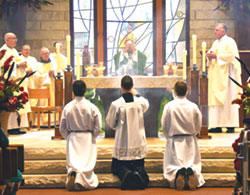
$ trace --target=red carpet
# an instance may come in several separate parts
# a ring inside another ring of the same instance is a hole
[[[174,195],[231,195],[233,190],[233,188],[202,188],[195,191],[179,191],[167,188],[149,188],[145,190],[129,191],[123,191],[119,189],[109,188],[101,188],[94,190],[90,191],[74,192],[69,192],[65,189],[20,189],[17,193],[17,195],[71,195],[75,194],[76,195],[80,194],[87,195],[167,195],[165,194]]]

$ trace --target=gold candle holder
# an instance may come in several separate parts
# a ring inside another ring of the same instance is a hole
[[[103,73],[106,67],[103,66],[103,62],[99,62],[98,64],[98,68],[97,66],[96,68],[98,72],[98,77],[102,77],[104,74]]]
[[[177,71],[177,66],[173,63],[171,62],[163,66],[164,68],[164,75],[173,76],[175,76]]]
[[[85,65],[85,68],[87,72],[87,77],[91,77],[93,68],[95,68],[91,65],[87,65],[86,67]]]

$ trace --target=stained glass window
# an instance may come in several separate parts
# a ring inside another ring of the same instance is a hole
[[[117,53],[123,51],[125,46],[124,44],[127,39],[133,39],[136,49],[146,56],[146,62],[144,70],[145,75],[153,75],[153,0],[106,0],[106,23],[104,22],[106,26],[106,37],[107,55],[107,75],[116,75],[117,73],[116,67],[114,59]],[[165,59],[166,63],[172,62],[176,64],[182,64],[182,53],[186,46],[186,0],[165,0],[165,46]],[[74,53],[80,51],[82,52],[84,45],[88,45],[91,56],[91,63],[94,62],[94,49],[94,0],[73,0],[74,33]],[[81,59],[79,63],[83,63]]]
[[[186,31],[185,27],[186,17],[186,0],[167,0],[165,1],[166,9],[166,16],[165,20],[166,30],[165,34],[166,44],[165,43],[166,51],[166,63],[170,63],[172,62],[178,65],[178,63],[182,63],[182,55],[184,48],[185,50],[186,42]]]
[[[153,1],[151,0],[118,0],[114,1],[110,0],[107,0],[106,4],[107,20],[107,59],[108,75],[114,75],[119,74],[122,68],[122,61],[123,59],[122,54],[124,50],[126,40],[130,39],[133,40],[136,49],[142,53],[136,53],[138,61],[138,66],[144,62],[142,62],[146,57],[146,62],[144,66],[144,74],[139,70],[140,74],[152,75],[153,71],[153,65],[152,63],[153,59],[152,55],[153,55],[152,47],[153,41],[152,19]],[[116,65],[114,60],[119,52],[121,53],[117,60]],[[134,73],[137,74],[138,72]]]
[[[88,45],[88,48],[90,52],[91,59],[91,63],[95,62],[94,61],[94,13],[93,0],[73,0],[73,7],[74,27],[74,51],[75,57],[77,52],[81,52],[81,57],[84,47],[84,45]],[[80,65],[82,65],[82,60],[80,60]],[[76,58],[74,62],[77,62]]]

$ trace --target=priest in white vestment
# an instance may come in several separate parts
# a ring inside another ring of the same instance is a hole
[[[133,79],[129,76],[124,76],[121,81],[122,95],[118,100],[113,101],[109,109],[106,119],[107,124],[115,131],[115,142],[114,149],[112,157],[112,165],[111,170],[114,175],[118,176],[121,181],[121,189],[142,189],[146,188],[149,182],[148,176],[144,168],[144,159],[147,154],[146,138],[145,134],[144,121],[144,112],[146,112],[149,106],[149,101],[139,95],[137,91],[132,89],[133,87]]]
[[[39,76],[38,77],[37,87],[40,88],[45,88],[49,87],[50,91],[50,106],[55,106],[55,79],[54,79],[56,68],[56,63],[50,59],[50,52],[48,48],[44,47],[42,47],[40,53],[40,62],[38,62],[37,72]],[[42,114],[41,116],[42,120],[41,119],[42,125],[43,125],[47,126],[48,118],[46,114]],[[41,99],[38,101],[38,105],[41,106],[48,106],[47,100]]]
[[[16,65],[13,70],[11,77],[14,79],[15,78],[21,78],[25,76],[27,66],[25,62],[21,62],[20,57],[16,49],[15,48],[17,43],[17,39],[15,34],[13,33],[6,33],[5,36],[5,43],[0,49],[1,50],[5,49],[7,51],[6,52],[3,58],[1,59],[0,66],[2,66],[3,62],[11,56],[14,56],[14,59],[13,59],[16,64]],[[28,101],[25,105],[24,103],[24,108],[19,110],[20,117],[21,121],[20,126],[17,121],[18,116],[16,112],[12,112],[9,117],[8,126],[8,133],[11,134],[23,134],[27,132],[23,131],[20,131],[20,128],[27,128],[28,126],[28,120],[27,113],[31,111],[29,102]],[[20,85],[24,87],[24,91],[28,93],[27,86],[27,79]]]
[[[209,118],[208,124],[210,129],[209,132],[222,132],[222,127],[226,127],[228,133],[234,132],[234,127],[239,127],[239,106],[235,104],[232,104],[232,100],[236,99],[239,92],[241,92],[241,88],[239,87],[229,79],[229,76],[236,80],[237,82],[241,84],[241,66],[235,57],[239,57],[238,49],[235,41],[231,37],[227,36],[227,28],[225,24],[220,23],[215,26],[214,34],[217,39],[212,45],[211,49],[207,53],[208,63],[207,61],[208,69],[208,120]]]
[[[22,55],[20,56],[21,62],[25,62],[27,66],[26,71],[26,72],[30,73],[37,70],[38,63],[35,57],[30,56],[30,54],[31,50],[30,45],[26,44],[22,46]],[[37,72],[31,76],[27,79],[27,82],[28,88],[38,88],[38,79],[39,75]],[[29,99],[30,105],[35,106],[37,103],[37,99]]]
[[[31,51],[30,45],[26,44],[22,46],[22,53],[20,57],[21,61],[22,62],[26,62],[27,67],[26,69],[26,73],[28,70],[31,74],[32,71],[37,71],[37,69],[38,63],[36,58],[30,55]],[[29,77],[28,80],[28,87],[31,88],[37,88],[38,86],[37,79],[38,75],[36,72],[35,74]]]
[[[73,91],[76,98],[70,102],[64,107],[60,124],[60,131],[62,135],[67,141],[67,154],[66,158],[67,162],[67,173],[66,186],[68,190],[87,189],[95,189],[98,185],[98,179],[94,171],[95,163],[96,165],[97,154],[96,137],[99,135],[101,127],[101,116],[100,112],[96,106],[84,98],[84,94],[86,91],[86,85],[82,80],[78,80],[73,83]]]
[[[181,190],[186,187],[193,190],[203,185],[205,182],[201,173],[201,158],[199,150],[197,138],[197,134],[199,134],[201,127],[201,122],[202,118],[201,113],[197,105],[189,101],[186,97],[187,91],[187,87],[186,83],[182,81],[178,81],[175,85],[174,89],[176,96],[174,100],[165,105],[161,121],[164,135],[167,141],[164,156],[163,168],[164,174],[164,178],[167,179],[170,184],[170,187],[175,188]],[[189,168],[195,177],[191,178],[195,181],[193,181],[189,178],[185,178],[185,182],[181,181],[181,184],[176,183],[176,174],[178,170],[183,168],[187,169]]]

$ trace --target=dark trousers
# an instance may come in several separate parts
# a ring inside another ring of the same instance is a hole
[[[144,168],[144,159],[134,160],[119,160],[115,158],[112,158],[111,172],[118,177],[122,181],[127,172],[129,171],[133,172],[136,171],[140,174],[144,181],[146,185],[147,186],[149,182],[149,178]]]

